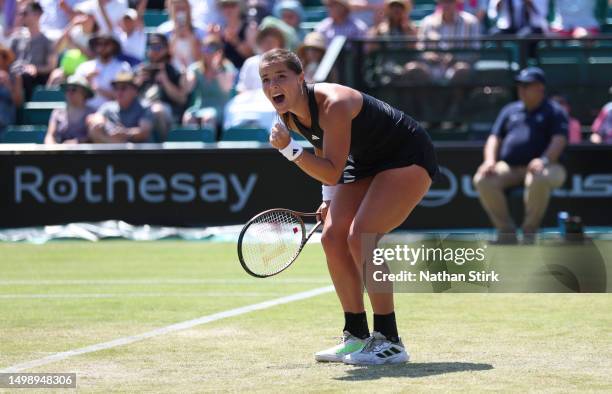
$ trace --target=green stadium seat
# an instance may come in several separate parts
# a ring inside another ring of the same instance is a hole
[[[52,111],[57,108],[65,108],[65,102],[28,102],[24,104],[22,115],[22,122],[20,122],[24,124],[37,125],[47,125]]]
[[[156,27],[169,20],[168,14],[166,11],[156,10],[146,10],[143,16],[144,22],[145,27]]]
[[[205,128],[204,129],[197,127],[182,126],[180,127],[174,128],[169,132],[167,136],[166,141],[171,142],[209,142],[207,143],[215,142],[215,134],[214,130]]]
[[[43,143],[46,132],[46,127],[28,126],[9,126],[7,130],[4,133],[0,134],[0,142],[5,143]]]
[[[269,138],[269,134],[266,129],[256,128],[232,128],[223,131],[222,140],[225,141],[247,141],[268,142]]]
[[[64,92],[59,88],[55,89],[50,89],[39,87],[37,87],[34,91],[32,96],[31,101],[36,102],[59,102],[65,100]]]
[[[318,6],[320,7],[306,7],[304,10],[304,15],[303,22],[319,22],[324,19],[328,16],[326,7],[322,7]]]

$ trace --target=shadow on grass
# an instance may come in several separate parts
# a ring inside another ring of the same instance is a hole
[[[417,378],[456,372],[473,371],[482,371],[494,369],[491,364],[462,362],[433,362],[429,363],[409,363],[398,365],[360,366],[346,371],[347,375],[333,379],[344,381],[350,381],[373,380],[385,377],[402,377]]]

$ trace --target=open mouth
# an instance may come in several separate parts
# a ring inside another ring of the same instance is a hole
[[[285,100],[285,95],[283,94],[276,94],[278,95],[274,95],[272,98],[274,102],[274,103],[278,104],[282,104]]]

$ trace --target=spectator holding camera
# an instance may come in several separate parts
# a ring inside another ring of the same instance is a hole
[[[149,106],[152,113],[155,117],[156,123],[164,130],[169,130],[172,123],[180,123],[187,99],[188,94],[185,76],[179,72],[172,64],[168,41],[165,35],[158,33],[152,33],[149,37],[147,52],[147,61],[136,68],[136,83],[139,87],[141,97],[145,105]]]
[[[17,22],[27,29],[16,32],[11,41],[10,47],[16,57],[14,65],[16,74],[22,74],[23,82],[23,86],[25,93],[25,100],[29,101],[32,93],[35,86],[45,84],[49,75],[55,67],[57,61],[52,42],[40,31],[40,19],[43,11],[39,3],[35,1],[30,2],[24,2],[19,5],[17,17]]]
[[[65,94],[66,108],[54,109],[51,114],[44,142],[47,144],[57,144],[61,143],[70,144],[84,143],[89,141],[86,121],[87,117],[95,112],[96,110],[86,104],[87,99],[91,98],[94,94],[85,78],[80,76],[73,75],[68,77],[66,83],[61,86]]]
[[[21,74],[11,74],[10,69],[15,57],[12,51],[8,48],[0,45],[0,135],[4,131],[7,126],[15,123],[16,113],[16,108],[20,106],[23,101]]]
[[[138,98],[138,87],[135,82],[133,72],[120,72],[112,82],[112,88],[117,100],[108,102],[101,106],[96,113],[88,117],[87,121],[89,138],[95,143],[105,143],[148,142],[152,140],[154,124],[154,119],[150,111],[141,104]]]
[[[223,42],[225,57],[232,62],[236,69],[240,69],[247,58],[253,55],[254,42],[257,26],[255,22],[248,24],[244,14],[244,0],[218,0],[218,6],[223,17],[224,22],[224,26],[217,26],[213,29],[215,34],[220,34]]]
[[[160,26],[158,32],[166,34],[169,40],[170,51],[172,54],[172,63],[178,71],[183,72],[193,63],[198,60],[200,41],[205,34],[195,27],[192,21],[191,8],[190,3],[186,0],[168,0],[167,3],[169,11],[170,19],[167,23]]]

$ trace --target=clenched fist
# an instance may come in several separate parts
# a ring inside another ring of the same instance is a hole
[[[275,148],[279,150],[285,148],[289,144],[291,139],[290,134],[286,127],[280,123],[276,123],[272,128],[270,134],[269,141],[271,145]]]

